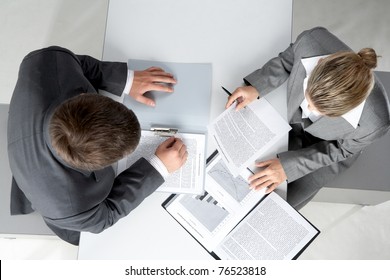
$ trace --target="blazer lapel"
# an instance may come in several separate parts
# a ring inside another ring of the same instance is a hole
[[[297,111],[300,111],[299,108],[304,98],[303,89],[303,81],[306,75],[306,72],[300,60],[298,66],[294,74],[294,79],[289,78],[290,83],[288,91],[290,93],[287,98],[288,106],[288,119],[290,123],[296,123],[301,122],[302,118],[301,117],[301,113],[297,115]]]
[[[327,140],[334,140],[342,137],[349,133],[355,131],[355,128],[347,121],[341,117],[328,117],[324,116],[305,128],[305,131],[316,137]]]

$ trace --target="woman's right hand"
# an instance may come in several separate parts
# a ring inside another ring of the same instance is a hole
[[[228,99],[228,103],[227,101],[225,108],[227,109],[228,108],[237,100],[238,103],[236,107],[236,111],[237,111],[243,108],[256,99],[260,96],[259,92],[252,86],[244,86],[236,89]]]

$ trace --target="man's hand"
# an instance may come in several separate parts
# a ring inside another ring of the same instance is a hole
[[[275,158],[270,160],[265,161],[256,163],[256,167],[266,167],[263,170],[249,177],[250,187],[252,189],[258,190],[262,189],[266,187],[268,188],[266,193],[270,193],[278,186],[287,179],[287,177],[281,164],[279,159]]]
[[[162,69],[157,67],[151,67],[147,69],[142,71],[134,71],[134,76],[132,86],[129,95],[137,101],[141,103],[145,104],[149,106],[155,106],[155,102],[151,99],[144,96],[145,92],[152,91],[173,92],[172,84],[176,84],[176,80],[174,78],[172,74],[166,72]]]
[[[157,157],[161,160],[167,169],[170,174],[178,169],[186,162],[188,155],[187,149],[181,139],[173,137],[171,137],[159,145],[155,153]]]
[[[228,108],[237,100],[238,103],[236,109],[237,111],[243,108],[250,103],[256,99],[260,96],[259,92],[252,86],[243,86],[245,87],[240,87],[236,89],[228,99],[228,100],[225,107],[226,109]]]

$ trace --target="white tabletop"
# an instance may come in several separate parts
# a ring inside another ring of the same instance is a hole
[[[228,96],[221,90],[221,85],[232,91],[242,84],[242,78],[256,69],[285,49],[291,43],[292,0],[269,1],[265,0],[185,0],[147,0],[110,0],[104,47],[103,59],[111,61],[127,61],[129,58],[175,62],[193,62],[212,63],[213,70],[210,121],[223,111]],[[159,259],[184,260],[213,258],[160,206],[169,194],[155,193],[144,200],[140,206],[112,227],[99,234],[82,233],[79,249],[79,259]],[[286,115],[285,100],[282,90],[268,99],[284,117]],[[207,153],[209,154],[216,149],[213,141],[208,141]]]

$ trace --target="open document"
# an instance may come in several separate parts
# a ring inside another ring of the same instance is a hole
[[[208,63],[183,63],[130,59],[128,59],[128,69],[134,71],[141,71],[153,67],[159,67],[174,75],[177,82],[174,86],[174,91],[170,93],[155,91],[147,91],[144,96],[151,98],[156,102],[156,106],[152,107],[138,102],[125,93],[120,98],[104,91],[98,91],[102,94],[122,103],[136,114],[142,130],[142,134],[139,146],[127,159],[123,159],[114,166],[118,174],[128,167],[141,157],[148,159],[153,155],[158,145],[167,138],[155,135],[149,131],[158,128],[172,129],[180,131],[178,137],[182,139],[186,146],[189,155],[187,161],[183,167],[169,176],[161,187],[157,191],[176,193],[189,193],[198,194],[202,193],[204,188],[205,156],[207,126],[209,119],[212,72],[212,65]]]
[[[163,184],[156,190],[161,192],[202,194],[204,189],[204,184],[205,140],[205,134],[196,134],[180,133],[174,137],[176,137],[181,139],[187,147],[188,157],[186,163],[178,170],[169,175]],[[160,136],[151,131],[142,130],[140,142],[135,151],[128,156],[119,161],[117,165],[117,174],[119,174],[128,168],[140,158],[143,157],[148,160],[153,156],[158,146],[168,138]]]
[[[233,176],[237,176],[248,166],[249,166],[279,140],[286,135],[291,128],[285,120],[280,115],[269,103],[264,97],[253,102],[239,111],[235,111],[236,103],[226,110],[211,123],[208,127],[209,133],[216,143],[218,151],[220,152],[228,168]]]
[[[205,187],[206,192],[202,195],[181,195],[171,196],[162,206],[211,254],[216,258],[223,259],[255,260],[262,259],[292,259],[298,256],[309,243],[318,235],[319,231],[285,201],[273,192],[266,196],[263,191],[250,191],[247,179],[251,173],[247,168],[238,176],[233,178],[219,153],[208,163],[206,170]]]

